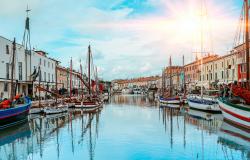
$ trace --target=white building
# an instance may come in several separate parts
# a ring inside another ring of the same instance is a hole
[[[36,68],[37,71],[40,65],[41,76],[40,79],[40,86],[46,89],[53,90],[55,89],[56,81],[56,66],[57,66],[59,62],[58,61],[47,56],[49,54],[43,51],[32,51],[31,60],[32,73],[29,74],[29,76],[33,73]],[[36,79],[36,80],[34,83],[34,87],[38,86],[39,82],[39,75]],[[38,96],[38,92],[35,88],[34,93],[35,94],[33,95]],[[40,91],[40,96],[44,97],[45,93],[43,92],[41,93]]]
[[[35,68],[41,67],[41,81],[44,86],[48,84],[50,88],[55,85],[56,76],[56,69],[57,61],[48,57],[46,53],[42,51],[31,51],[31,54],[25,50],[23,46],[19,44],[16,44],[16,52],[14,76],[14,81],[17,81],[17,93],[21,93],[27,95],[33,95],[33,92],[37,90],[33,89],[32,80],[30,75],[32,74]],[[10,40],[0,36],[0,93],[0,98],[10,98],[10,89],[11,69],[12,59],[13,53],[13,49],[12,40]],[[36,85],[39,79],[37,78],[34,84]]]
[[[0,97],[7,98],[11,97],[10,96],[10,88],[11,70],[12,58],[13,52],[13,48],[12,41],[0,36],[0,85]],[[25,83],[29,80],[26,75],[28,71],[29,72],[26,68],[26,64],[27,54],[26,55],[24,49],[20,44],[16,44],[16,53],[15,64],[14,79],[19,81],[18,82],[17,91],[19,93],[27,93],[28,91],[27,83]]]

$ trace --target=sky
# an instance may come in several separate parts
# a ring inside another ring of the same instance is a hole
[[[21,43],[24,30],[24,23],[26,16],[25,10],[28,5],[31,10],[29,15],[31,28],[31,43],[34,48],[48,52],[50,57],[58,59],[63,66],[68,66],[71,56],[73,60],[73,68],[78,70],[80,65],[79,61],[86,62],[87,48],[91,44],[94,63],[97,67],[99,77],[106,80],[132,78],[137,77],[161,74],[162,68],[169,65],[169,58],[171,55],[173,65],[182,65],[182,57],[184,54],[185,60],[185,64],[191,62],[196,56],[195,52],[201,51],[201,34],[202,32],[203,51],[212,52],[219,55],[225,55],[232,49],[239,19],[243,0],[204,0],[202,4],[200,0],[0,0],[0,35],[10,39],[16,38],[19,43]]]

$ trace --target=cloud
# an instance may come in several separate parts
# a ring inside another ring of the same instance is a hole
[[[197,49],[199,30],[187,17],[192,20],[198,7],[200,2],[199,0],[144,0],[140,1],[132,0],[110,0],[106,1],[94,0],[75,0],[62,2],[58,0],[49,1],[33,0],[20,1],[16,0],[2,0],[0,8],[0,22],[1,20],[0,34],[9,38],[17,37],[18,40],[21,41],[24,28],[24,23],[26,4],[28,3],[32,10],[30,14],[31,24],[31,35],[32,45],[38,49],[42,49],[50,53],[49,55],[60,60],[64,66],[69,66],[70,57],[73,57],[75,69],[79,69],[79,59],[84,63],[86,58],[88,45],[91,44],[94,59],[94,63],[98,66],[99,75],[105,79],[127,78],[161,73],[161,69],[168,64],[169,55],[172,55],[174,65],[182,65],[181,58],[184,53],[186,62],[189,62],[194,59],[195,55],[191,53]],[[233,47],[233,41],[241,6],[241,4],[232,0],[220,2],[215,0],[207,1],[208,18],[211,28],[205,28],[213,34],[207,34],[205,38],[206,47],[218,54],[224,54]]]

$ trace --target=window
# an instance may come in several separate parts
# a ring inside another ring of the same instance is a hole
[[[232,78],[234,78],[235,70],[236,69],[232,69]]]
[[[215,64],[215,69],[217,69],[217,64]]]
[[[9,45],[6,45],[6,54],[9,54]]]
[[[44,72],[44,81],[46,81],[46,72]]]
[[[42,61],[40,57],[39,63],[41,66]]]
[[[52,82],[54,82],[54,77],[52,73]]]
[[[46,61],[44,59],[44,67],[46,67]]]
[[[4,82],[4,92],[8,92],[8,82]]]
[[[210,73],[210,80],[214,79],[213,78],[212,73]]]
[[[224,66],[222,61],[222,68]]]
[[[224,72],[222,70],[221,74],[222,80],[224,77]]]
[[[215,73],[215,80],[217,80],[217,73]]]
[[[48,69],[50,66],[50,62],[48,62]]]
[[[19,76],[19,80],[22,80],[22,62],[18,62],[18,66]]]
[[[232,65],[234,65],[234,59],[232,59]]]
[[[53,62],[52,64],[52,70],[53,68]]]
[[[50,82],[50,73],[48,73],[48,82]]]
[[[6,63],[6,79],[10,79],[10,78],[9,75],[10,77],[9,72],[9,65],[10,67],[9,63]]]
[[[207,80],[209,80],[209,75],[207,73]]]
[[[39,81],[42,81],[42,73],[40,69],[39,77]]]

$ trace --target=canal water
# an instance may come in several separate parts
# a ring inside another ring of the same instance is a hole
[[[42,159],[47,160],[68,160],[79,159],[102,160],[233,160],[250,159],[250,136],[248,132],[240,129],[224,121],[221,114],[211,114],[185,108],[177,109],[166,107],[160,107],[153,101],[144,96],[121,95],[119,96],[113,96],[110,100],[101,110],[94,113],[84,113],[79,110],[70,112],[66,114],[56,115],[44,117],[38,116],[29,117],[29,121],[15,127],[0,131],[0,160],[10,160],[14,159],[19,160],[38,160]]]

